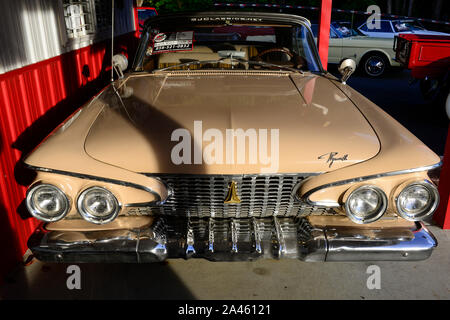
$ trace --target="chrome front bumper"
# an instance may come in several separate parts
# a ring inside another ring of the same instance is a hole
[[[343,226],[339,227],[314,227],[307,219],[289,218],[220,219],[156,218],[151,226],[140,229],[129,229],[98,231],[47,231],[44,224],[37,228],[28,241],[28,246],[39,260],[53,262],[81,263],[86,262],[118,262],[139,263],[156,262],[171,258],[203,258],[214,261],[231,261],[254,260],[260,258],[292,258],[307,261],[380,261],[384,260],[399,261],[423,260],[428,258],[437,244],[435,237],[420,223],[416,223],[414,228],[369,228]]]

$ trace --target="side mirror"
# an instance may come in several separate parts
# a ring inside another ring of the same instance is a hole
[[[346,82],[351,75],[352,74],[353,74],[356,69],[356,62],[352,59],[345,59],[340,65],[338,69],[338,70],[342,76],[340,81],[344,84],[346,84]]]
[[[122,54],[117,54],[113,56],[112,61],[112,67],[114,71],[115,71],[119,78],[120,79],[122,79],[124,76],[123,71],[125,71],[127,69],[128,65],[128,61],[126,57]]]
[[[126,56],[122,54],[115,54],[112,59],[113,67],[117,68],[122,72],[126,70],[128,66],[128,60]]]

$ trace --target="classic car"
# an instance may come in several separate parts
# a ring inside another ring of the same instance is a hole
[[[27,193],[26,203],[31,215],[43,222],[29,238],[28,244],[35,257],[46,262],[153,262],[173,258],[203,258],[215,261],[251,260],[261,258],[292,258],[307,261],[418,260],[429,258],[437,242],[422,221],[431,217],[439,201],[439,195],[431,177],[440,165],[440,158],[412,134],[373,103],[344,83],[356,67],[353,60],[344,60],[340,67],[342,78],[338,79],[322,68],[308,20],[299,16],[276,13],[216,12],[158,15],[147,20],[134,61],[128,72],[125,56],[115,56],[114,63],[118,78],[64,122],[24,159],[26,166],[37,174]],[[225,34],[239,34],[228,39],[213,37],[217,30]]]
[[[383,75],[388,71],[390,67],[396,67],[401,65],[394,60],[395,54],[393,47],[393,40],[391,39],[368,37],[356,29],[352,28],[350,23],[341,21],[333,21],[330,26],[329,56],[328,54],[329,63],[338,64],[348,58],[355,60],[356,64],[364,74],[373,77],[379,77]],[[313,23],[311,27],[315,37],[317,37],[318,25]]]
[[[425,99],[430,100],[434,100],[435,105],[445,105],[447,115],[450,119],[450,36],[432,35],[401,34],[395,38],[394,50],[396,51],[396,60],[404,67],[411,70],[411,77],[419,81],[422,94]]]
[[[369,27],[367,21],[361,24],[357,29],[367,36],[372,37],[387,38],[392,39],[400,34],[410,34],[433,35],[448,35],[446,33],[428,30],[417,20],[409,19],[387,20],[389,19],[378,19],[369,23],[371,24]],[[372,25],[376,25],[379,24],[379,28],[373,28]]]

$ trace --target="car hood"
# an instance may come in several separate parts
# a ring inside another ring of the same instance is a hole
[[[310,73],[296,74],[275,71],[245,72],[234,71],[222,72],[177,72],[148,75],[130,75],[122,84],[119,90],[124,96],[121,103],[117,96],[111,96],[91,127],[85,141],[85,151],[94,159],[135,172],[148,173],[233,174],[258,173],[295,173],[326,172],[364,161],[376,155],[381,147],[377,136],[361,112],[330,79]],[[239,145],[239,135],[244,138]]]
[[[410,31],[406,33],[411,33],[421,35],[450,35],[447,33],[437,31],[423,30],[416,30],[414,31]],[[400,34],[406,32],[399,32]]]

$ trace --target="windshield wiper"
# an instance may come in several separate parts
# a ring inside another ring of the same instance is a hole
[[[178,64],[171,66],[159,69],[156,69],[152,71],[152,73],[169,70],[174,68],[188,66],[202,64],[214,63],[218,63],[225,59],[226,58],[220,58],[222,59],[214,60],[197,60],[191,61],[184,63]]]
[[[256,65],[270,67],[274,67],[282,69],[285,69],[293,72],[302,73],[304,72],[298,69],[286,66],[275,64],[265,62],[261,61],[255,61],[242,59],[238,58],[233,58],[236,60],[242,63],[247,63],[251,65]]]
[[[246,60],[241,58],[237,58],[233,57],[231,64],[234,60],[242,64],[247,63],[251,65],[257,65],[265,67],[273,67],[299,73],[303,73],[301,70],[286,66],[269,63],[260,61],[256,61]],[[194,65],[213,63],[218,63],[228,58],[220,58],[222,59],[214,60],[197,60],[179,64],[159,69],[156,69],[152,71],[152,73],[169,70],[175,68]]]

